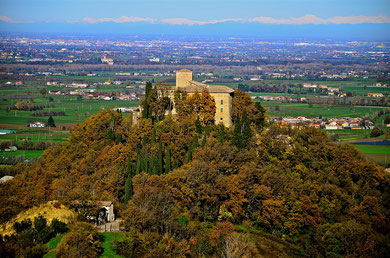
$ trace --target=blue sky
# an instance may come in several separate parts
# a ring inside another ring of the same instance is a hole
[[[268,17],[276,19],[284,19],[301,17],[307,15],[313,15],[319,18],[324,19],[340,16],[379,16],[390,17],[390,0],[238,0],[158,0],[0,0],[0,14],[2,20],[16,22],[56,22],[81,21],[85,18],[100,19],[105,18],[116,19],[122,16],[131,17],[150,18],[144,21],[160,22],[165,19],[184,18],[189,20],[204,21],[230,19],[240,19],[244,21],[258,17]],[[139,21],[136,19],[125,19],[120,21]]]

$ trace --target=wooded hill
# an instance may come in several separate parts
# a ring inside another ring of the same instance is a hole
[[[85,201],[114,200],[117,214],[123,218],[123,226],[129,231],[125,239],[116,243],[118,253],[127,256],[227,256],[232,255],[254,257],[264,253],[264,248],[250,235],[254,232],[267,232],[298,249],[288,255],[315,256],[372,256],[383,257],[390,252],[389,229],[389,188],[390,178],[384,169],[366,160],[354,146],[332,142],[323,131],[311,128],[292,129],[281,124],[267,125],[264,119],[264,110],[259,104],[255,105],[248,95],[238,91],[233,102],[234,127],[230,129],[210,124],[191,111],[199,107],[187,107],[177,121],[170,116],[145,118],[134,124],[120,113],[104,110],[74,128],[68,142],[48,149],[36,163],[26,167],[19,165],[20,171],[14,179],[0,185],[0,203],[1,223],[6,222],[21,211],[51,200],[56,200],[70,206],[73,200]],[[207,92],[203,92],[196,103],[201,108],[203,95],[208,99]]]

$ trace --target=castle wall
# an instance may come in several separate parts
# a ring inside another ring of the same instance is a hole
[[[210,95],[214,98],[216,106],[215,120],[215,124],[218,124],[222,123],[227,127],[231,127],[232,125],[231,112],[233,111],[231,110],[232,104],[232,97],[230,94],[226,93],[211,93]]]

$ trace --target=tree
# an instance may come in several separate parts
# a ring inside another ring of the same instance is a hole
[[[371,130],[370,135],[370,137],[373,138],[378,137],[383,134],[382,130],[378,127],[376,126]]]
[[[224,128],[225,129],[223,124],[220,124],[219,127],[220,127],[219,130],[218,140],[220,143],[224,143],[225,139],[225,132]]]
[[[233,137],[233,142],[232,140],[233,145],[234,145],[239,148],[243,148],[247,147],[252,136],[252,131],[250,127],[250,123],[246,113],[246,111],[244,111],[242,117],[242,121],[238,118],[235,125]]]
[[[78,222],[71,226],[70,232],[63,237],[57,247],[57,252],[56,257],[98,257],[102,251],[101,244],[101,234],[97,232],[93,225],[83,222]]]
[[[197,133],[201,134],[202,132],[202,130],[203,128],[199,118],[199,116],[197,116],[197,118],[195,122],[196,129]]]
[[[125,186],[125,197],[124,202],[127,203],[131,198],[133,193],[132,178],[133,174],[132,173],[132,169],[130,156],[128,156],[127,169],[127,176]]]
[[[207,89],[203,88],[200,95],[196,90],[191,96],[184,99],[176,103],[176,108],[178,115],[180,121],[184,121],[189,118],[194,120],[197,115],[202,125],[209,125],[213,124],[215,120],[215,116],[216,108],[214,100]]]
[[[163,160],[162,145],[161,138],[159,142],[158,155],[158,159],[157,168],[158,174],[162,174],[163,172]]]
[[[206,144],[207,140],[207,135],[205,131],[202,141],[202,145],[201,143],[202,148],[204,148]]]
[[[262,107],[261,102],[253,102],[249,94],[244,92],[241,90],[235,90],[232,105],[232,120],[234,124],[238,118],[242,119],[243,112],[246,111],[250,123],[254,123],[258,129],[262,129],[265,125],[265,117],[266,109]]]
[[[390,115],[387,115],[384,119],[384,124],[390,124]]]
[[[50,116],[48,120],[48,126],[51,127],[56,127],[54,120],[52,116]]]
[[[42,87],[40,90],[41,95],[44,97],[47,93],[47,91],[45,87]]]
[[[149,102],[149,97],[152,91],[152,84],[151,82],[147,82],[145,88],[145,94],[144,99],[141,103],[142,109],[142,118],[151,118],[151,113],[150,106],[148,100]]]
[[[167,174],[172,170],[171,159],[171,154],[169,145],[168,143],[166,153],[165,168],[165,173]]]

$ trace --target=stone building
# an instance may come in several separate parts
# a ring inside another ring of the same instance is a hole
[[[179,88],[183,89],[190,95],[194,94],[196,91],[201,93],[203,88],[206,88],[214,99],[216,107],[215,120],[215,124],[223,123],[227,127],[232,127],[232,120],[231,116],[232,110],[232,99],[234,90],[226,86],[218,85],[209,85],[198,82],[193,80],[192,75],[192,71],[185,69],[183,69],[176,72],[176,85],[172,87],[169,87],[170,94],[169,95],[173,101],[173,92]],[[173,116],[177,113],[174,107],[171,112]]]

